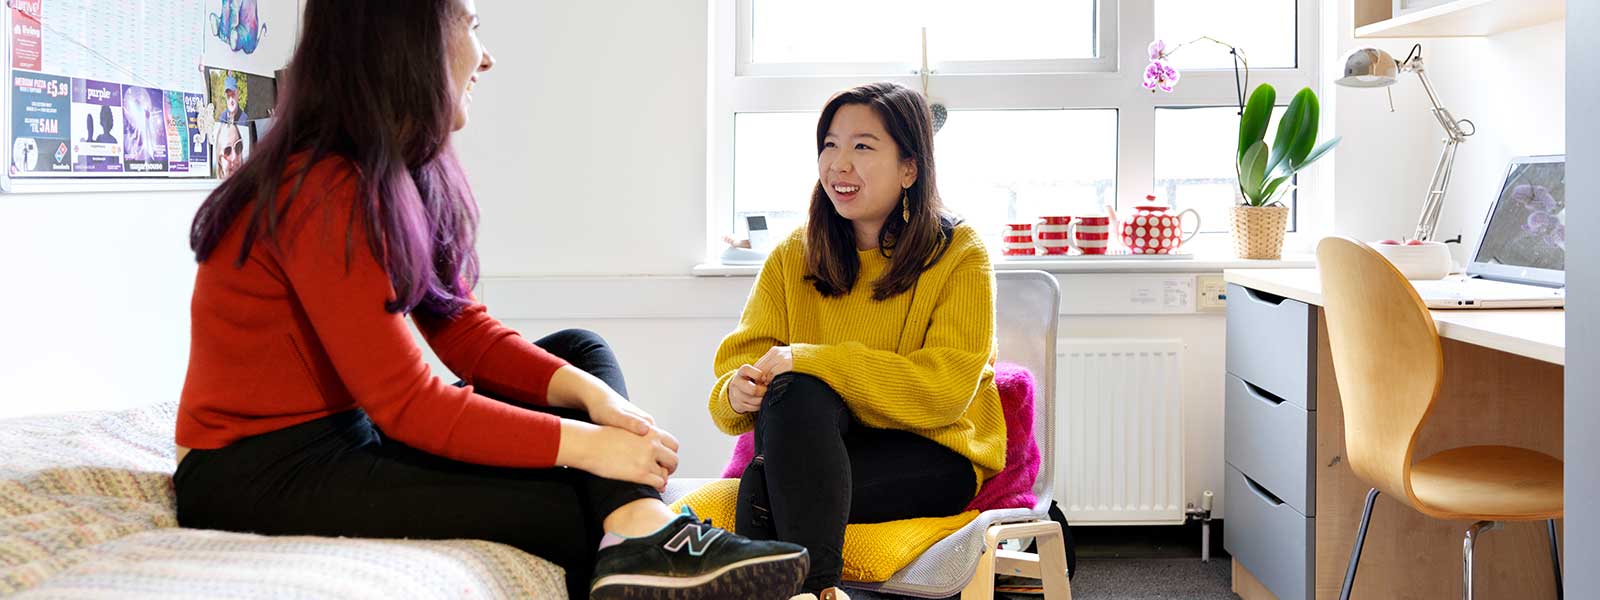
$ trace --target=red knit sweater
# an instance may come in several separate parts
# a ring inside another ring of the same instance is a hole
[[[438,357],[470,386],[459,389],[432,375],[402,315],[386,312],[383,305],[395,295],[384,266],[370,254],[365,227],[358,224],[354,169],[343,159],[325,159],[313,167],[279,224],[277,246],[258,239],[242,267],[235,266],[249,211],[243,211],[198,271],[193,295],[190,358],[177,419],[176,443],[195,449],[217,449],[245,437],[270,432],[360,406],[386,435],[423,451],[466,462],[498,466],[532,468],[553,466],[560,443],[559,418],[523,409],[475,394],[472,385],[518,401],[543,405],[552,375],[567,363],[532,344],[488,315],[476,301],[453,319],[412,318]],[[279,202],[287,198],[292,181],[287,181]]]

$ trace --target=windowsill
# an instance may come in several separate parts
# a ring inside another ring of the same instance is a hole
[[[1061,259],[1042,258],[1011,260],[998,256],[992,258],[995,270],[1040,270],[1061,274],[1086,273],[1219,273],[1225,269],[1261,269],[1310,268],[1315,266],[1315,257],[1309,254],[1287,254],[1279,260],[1249,260],[1235,258],[1231,251],[1199,253],[1190,258],[1092,257],[1077,257]],[[693,267],[692,274],[698,277],[730,277],[753,276],[759,272],[761,265],[726,265],[718,263],[705,263]]]

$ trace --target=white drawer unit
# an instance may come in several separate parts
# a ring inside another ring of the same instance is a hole
[[[1314,516],[1315,478],[1311,449],[1315,447],[1315,424],[1312,418],[1313,412],[1283,400],[1232,375],[1228,374],[1225,411],[1225,457],[1227,462],[1270,490],[1279,498],[1306,516]]]
[[[1232,284],[1228,285],[1224,433],[1226,520],[1225,547],[1235,560],[1280,599],[1313,598],[1315,590],[1316,442],[1316,312],[1310,305],[1294,300]]]
[[[1228,288],[1226,357],[1227,371],[1254,385],[1307,410],[1315,410],[1315,354],[1312,344],[1315,327],[1314,313],[1308,304],[1231,284]]]
[[[1305,516],[1230,465],[1227,469],[1225,489],[1229,503],[1227,510],[1225,545],[1228,552],[1280,599],[1309,599],[1314,598],[1315,518]]]

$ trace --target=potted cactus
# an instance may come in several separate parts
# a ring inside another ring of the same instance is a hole
[[[1317,97],[1309,87],[1299,90],[1280,119],[1274,142],[1269,146],[1264,139],[1274,105],[1276,92],[1272,86],[1262,83],[1251,94],[1241,117],[1236,158],[1239,203],[1232,207],[1231,217],[1233,238],[1236,256],[1248,259],[1276,259],[1280,257],[1290,208],[1279,200],[1292,189],[1294,175],[1333,149],[1341,139],[1336,137],[1319,145],[1315,145],[1320,113]]]

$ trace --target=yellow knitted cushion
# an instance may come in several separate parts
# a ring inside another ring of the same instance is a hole
[[[912,519],[870,524],[851,524],[847,526],[843,551],[843,580],[857,582],[883,582],[913,561],[934,544],[970,523],[980,513],[974,510],[948,517]],[[705,485],[674,503],[671,508],[676,511],[687,505],[701,518],[711,519],[715,525],[731,528],[734,523],[739,479],[722,479]]]

